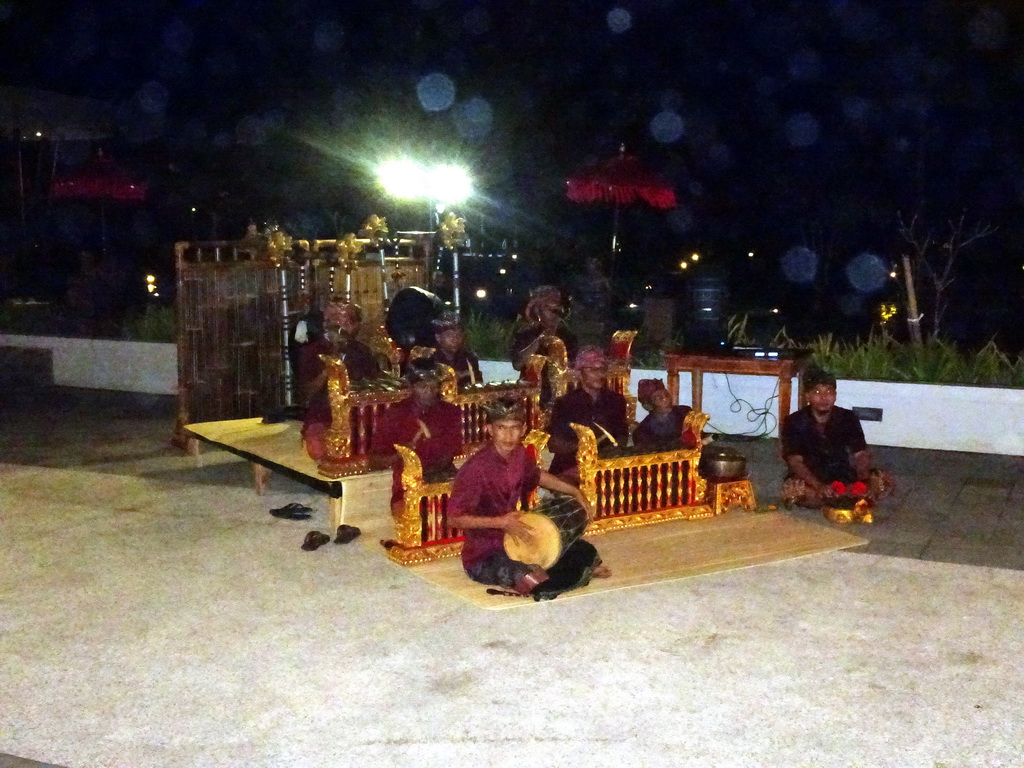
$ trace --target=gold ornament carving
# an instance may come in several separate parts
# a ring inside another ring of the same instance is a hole
[[[375,247],[380,244],[380,240],[389,234],[386,218],[373,214],[372,213],[364,222],[359,232],[360,236],[369,240],[370,244]]]
[[[444,246],[450,249],[464,244],[466,238],[465,229],[465,219],[456,217],[453,213],[447,212],[440,223],[439,229],[441,240]]]
[[[412,448],[402,445],[395,445],[403,462],[401,482],[404,493],[404,504],[401,514],[395,521],[397,542],[406,547],[417,547],[422,545],[422,529],[420,517],[420,504],[423,497],[423,475],[422,464],[418,456]]]
[[[331,416],[331,424],[325,435],[325,445],[326,457],[333,461],[351,458],[351,423],[349,399],[350,389],[350,382],[346,366],[339,356],[321,354],[320,358],[324,364],[327,371],[327,385]]]

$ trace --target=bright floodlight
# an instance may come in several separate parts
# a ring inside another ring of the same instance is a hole
[[[395,160],[384,164],[378,171],[378,178],[385,191],[391,196],[403,199],[413,199],[427,196],[426,185],[426,173],[420,166],[409,160]]]
[[[468,175],[464,169],[451,165],[441,165],[429,169],[426,174],[427,178],[428,196],[433,199],[445,203],[457,203],[466,199],[472,194],[472,186]]]

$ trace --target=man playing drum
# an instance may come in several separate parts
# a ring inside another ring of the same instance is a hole
[[[562,592],[587,585],[592,577],[607,577],[611,572],[603,565],[595,547],[579,538],[567,547],[555,564],[547,569],[512,559],[505,551],[504,544],[506,533],[516,540],[531,536],[531,529],[524,524],[517,508],[538,486],[567,496],[591,517],[590,507],[581,491],[540,468],[521,443],[527,430],[526,413],[520,402],[502,399],[488,409],[489,441],[463,465],[456,476],[448,507],[448,515],[451,523],[463,529],[465,536],[462,558],[465,571],[473,581],[498,586],[524,596],[531,595],[537,600],[551,598]]]

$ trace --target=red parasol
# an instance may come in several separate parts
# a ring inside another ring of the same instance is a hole
[[[676,197],[672,186],[643,165],[637,157],[627,153],[623,144],[618,154],[612,158],[584,168],[567,180],[567,195],[570,200],[581,203],[611,203],[614,207],[612,247],[613,258],[618,249],[618,220],[619,208],[641,202],[660,210],[665,210],[676,206]]]
[[[99,200],[101,209],[101,234],[104,253],[106,248],[105,206],[107,202],[140,202],[146,199],[148,188],[146,184],[133,178],[113,161],[99,152],[97,156],[75,171],[55,178],[51,184],[50,195],[51,199]]]
[[[567,181],[567,194],[570,200],[581,203],[605,202],[620,206],[632,205],[637,202],[643,202],[659,210],[675,207],[676,199],[673,188],[643,165],[636,156],[626,154],[623,146],[618,156],[582,170]]]

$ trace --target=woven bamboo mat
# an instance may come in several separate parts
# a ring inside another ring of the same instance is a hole
[[[867,543],[865,539],[842,531],[793,518],[781,513],[754,514],[733,512],[715,518],[693,521],[676,521],[588,537],[612,571],[610,579],[594,579],[587,587],[561,595],[554,602],[615,590],[708,574],[858,546]],[[472,582],[463,571],[458,557],[407,568],[411,573],[480,607],[491,610],[537,605],[533,600],[487,594],[485,586]]]

